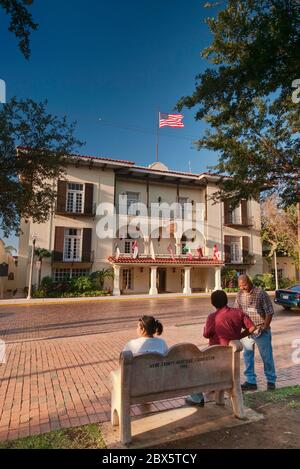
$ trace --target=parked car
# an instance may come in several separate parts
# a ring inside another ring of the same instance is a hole
[[[275,295],[274,302],[281,305],[286,309],[289,309],[293,307],[300,307],[300,284],[298,284],[285,289],[279,289],[275,291]]]

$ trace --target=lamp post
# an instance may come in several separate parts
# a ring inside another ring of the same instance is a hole
[[[32,244],[31,261],[30,266],[29,281],[28,294],[27,299],[31,299],[32,285],[33,267],[34,256],[35,250],[35,246],[37,238],[38,237],[34,234],[32,234]]]

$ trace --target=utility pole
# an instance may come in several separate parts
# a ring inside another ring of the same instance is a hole
[[[28,294],[27,299],[31,299],[32,287],[33,268],[34,261],[35,247],[37,237],[33,233],[32,238],[32,244],[31,259],[30,266],[29,279]]]
[[[274,262],[275,278],[275,283],[276,289],[277,291],[279,287],[278,282],[278,278],[277,261],[277,254],[275,249],[274,254]]]

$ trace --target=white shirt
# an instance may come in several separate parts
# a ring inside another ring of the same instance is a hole
[[[139,338],[131,340],[125,345],[123,351],[131,351],[134,355],[140,353],[152,352],[156,352],[164,354],[168,351],[168,347],[165,341],[162,339],[154,337],[152,338],[143,337],[139,337]]]

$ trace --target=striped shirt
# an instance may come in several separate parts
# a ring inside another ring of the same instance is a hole
[[[254,287],[249,293],[244,290],[239,291],[236,298],[234,307],[239,308],[251,318],[255,325],[261,324],[264,320],[267,315],[273,315],[274,311],[272,303],[267,293],[259,287]]]

